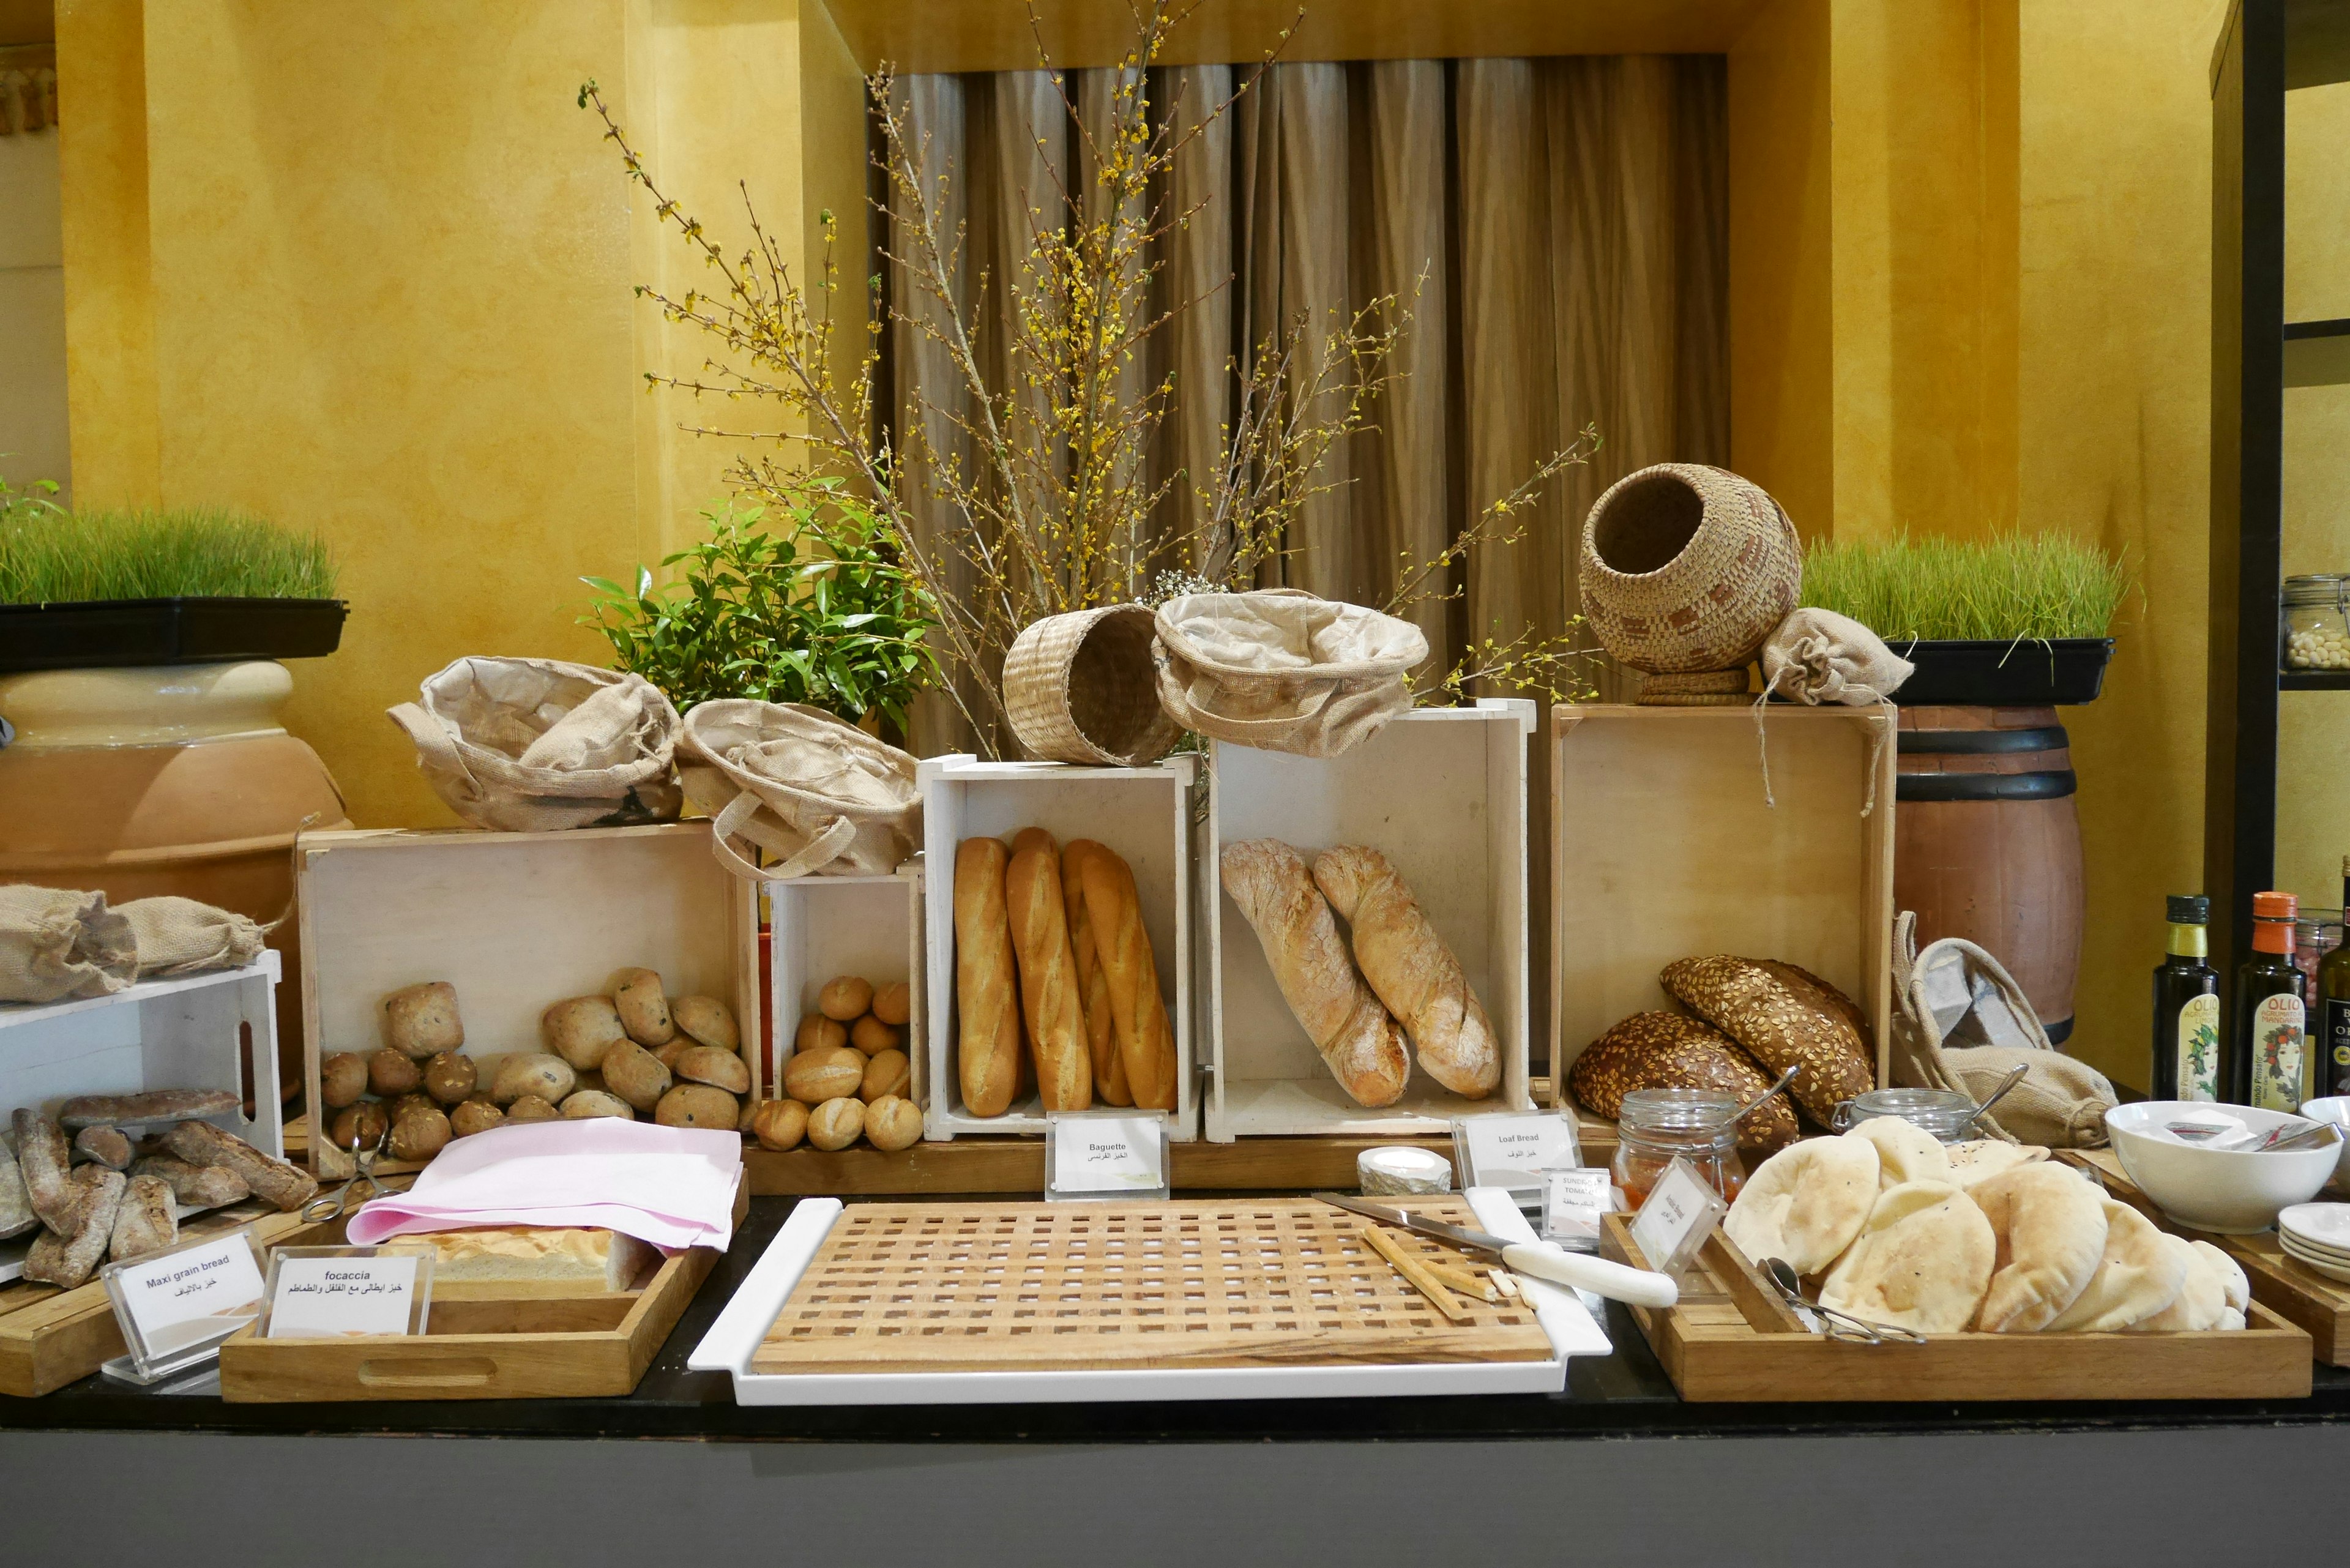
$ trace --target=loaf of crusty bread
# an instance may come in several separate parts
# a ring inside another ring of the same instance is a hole
[[[78,1169],[68,1184],[71,1192],[60,1225],[52,1220],[36,1237],[26,1256],[22,1277],[28,1282],[52,1284],[69,1290],[83,1284],[103,1260],[113,1235],[115,1220],[128,1181],[121,1173],[94,1164]]]
[[[1317,857],[1313,878],[1337,915],[1350,923],[1353,954],[1367,981],[1408,1033],[1422,1068],[1446,1088],[1471,1099],[1485,1097],[1499,1085],[1502,1074],[1501,1044],[1456,956],[1438,935],[1393,867],[1379,852],[1362,846],[1339,846]]]
[[[1105,846],[1094,843],[1085,853],[1080,873],[1098,963],[1108,986],[1116,1037],[1135,1107],[1172,1111],[1177,1106],[1177,1062],[1173,1033],[1159,987],[1153,955],[1142,919],[1135,880],[1128,863]]]
[[[196,1165],[224,1165],[244,1179],[253,1193],[287,1213],[300,1209],[317,1194],[318,1182],[308,1174],[282,1160],[269,1157],[247,1142],[206,1122],[181,1122],[164,1136],[165,1151]]]
[[[1087,1110],[1091,1106],[1092,1067],[1081,1008],[1076,961],[1068,937],[1058,851],[1049,832],[1031,826],[1016,835],[1005,878],[1006,908],[1019,976],[1024,1016],[1035,1063],[1042,1106],[1047,1112]]]
[[[120,1262],[166,1250],[178,1242],[177,1211],[172,1190],[164,1179],[151,1175],[129,1177],[111,1227],[108,1254],[110,1262]]]
[[[608,1230],[588,1228],[484,1228],[400,1236],[394,1243],[403,1248],[419,1244],[433,1252],[433,1284],[455,1283],[560,1284],[609,1293],[630,1289],[657,1256],[657,1249],[636,1238]]]
[[[1085,855],[1100,846],[1088,840],[1073,840],[1063,849],[1061,857],[1066,921],[1075,961],[1097,1096],[1107,1106],[1131,1106],[1133,1098],[1126,1079],[1123,1059],[1118,1052],[1107,979],[1097,961],[1096,943],[1085,904],[1081,866]]]
[[[1221,884],[1254,930],[1285,1002],[1342,1087],[1357,1103],[1371,1109],[1392,1105],[1401,1095],[1409,1080],[1409,1055],[1403,1032],[1356,970],[1329,907],[1295,849],[1275,839],[1255,839],[1228,844],[1220,854]]]
[[[1005,880],[1008,857],[1003,845],[992,837],[972,837],[957,845],[953,889],[959,1023],[958,1070],[964,1108],[976,1116],[997,1116],[1009,1109],[1020,1075],[1021,1025],[1015,967],[1006,907]]]

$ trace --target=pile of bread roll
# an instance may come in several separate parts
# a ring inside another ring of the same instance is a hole
[[[1177,1106],[1177,1053],[1131,869],[1121,857],[1098,842],[1076,838],[1062,847],[1043,829],[1030,826],[1015,836],[1009,848],[994,837],[967,837],[955,847],[953,898],[957,958],[958,1076],[962,1106],[973,1116],[1000,1116],[1034,1086],[1045,1111],[1085,1111],[1097,1098],[1107,1105],[1172,1111]]]
[[[1220,855],[1222,884],[1256,934],[1284,1001],[1346,1094],[1366,1108],[1391,1106],[1406,1092],[1413,1054],[1425,1072],[1444,1088],[1471,1100],[1485,1097],[1501,1083],[1500,1043],[1457,958],[1435,930],[1392,866],[1378,851],[1362,846],[1340,846],[1316,856],[1310,872],[1301,852],[1276,839],[1255,839],[1228,844]]]
[[[321,1168],[340,1175],[353,1152],[378,1149],[398,1161],[427,1161],[452,1139],[514,1122],[649,1116],[664,1126],[736,1128],[742,1121],[741,1099],[751,1088],[735,1020],[724,1003],[706,996],[669,997],[657,971],[636,967],[618,971],[611,992],[567,999],[547,1006],[539,1022],[545,1050],[496,1056],[485,1084],[477,1059],[464,1053],[465,1033],[454,987],[447,981],[424,982],[392,992],[382,1003],[384,1046],[372,1054],[336,1053],[320,1063],[321,1096],[333,1115]]]
[[[2246,1323],[2250,1282],[2236,1262],[2215,1245],[2171,1235],[2068,1166],[2049,1162],[2048,1149],[1990,1140],[1945,1147],[1907,1120],[1877,1116],[1843,1135],[1801,1141],[1770,1158],[1748,1180],[1723,1221],[1726,1235],[1751,1259],[1780,1258],[1804,1276],[1820,1276],[1819,1303],[1856,1317],[1923,1333],[2145,1332],[2242,1329]]]
[[[787,1152],[804,1140],[817,1149],[837,1152],[863,1138],[874,1147],[891,1152],[909,1147],[921,1137],[921,1115],[910,1096],[910,1059],[904,1045],[910,1008],[910,988],[903,981],[877,988],[862,977],[839,976],[822,986],[816,1009],[802,1019],[782,1073],[783,1098],[763,1101],[751,1111],[746,1127],[764,1148]]]

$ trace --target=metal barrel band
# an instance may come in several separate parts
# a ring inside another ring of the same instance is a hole
[[[2017,774],[1898,774],[1896,799],[1902,802],[1968,802],[2044,800],[2070,796],[2077,792],[2077,775],[2072,769]]]
[[[2069,739],[2063,725],[2022,729],[1963,731],[1899,731],[1897,750],[1901,754],[2001,754],[2033,753],[2068,749]]]

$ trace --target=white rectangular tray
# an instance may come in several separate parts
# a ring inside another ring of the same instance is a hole
[[[761,1374],[748,1370],[760,1345],[844,1208],[837,1199],[802,1199],[689,1358],[690,1369],[731,1373],[738,1404],[750,1406],[952,1405],[1244,1399],[1563,1392],[1568,1356],[1608,1355],[1613,1347],[1603,1327],[1578,1294],[1520,1277],[1554,1354],[1540,1361],[1412,1365],[886,1374]],[[1505,1190],[1480,1188],[1464,1194],[1485,1229],[1506,1239],[1531,1241],[1537,1238]]]

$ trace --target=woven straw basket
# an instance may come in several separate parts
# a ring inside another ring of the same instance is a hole
[[[1802,569],[1801,542],[1783,508],[1763,489],[1728,471],[1698,464],[1672,463],[1650,466],[1617,482],[1595,504],[1583,532],[1578,575],[1584,610],[1600,643],[1621,662],[1651,674],[1679,674],[1741,670],[1797,604]]]
[[[1045,618],[1024,629],[1006,655],[1003,671],[1003,691],[1009,721],[1022,745],[1035,758],[1091,765],[1146,765],[1167,754],[1180,732],[1159,706],[1152,651],[1154,616],[1149,607],[1119,605]]]

